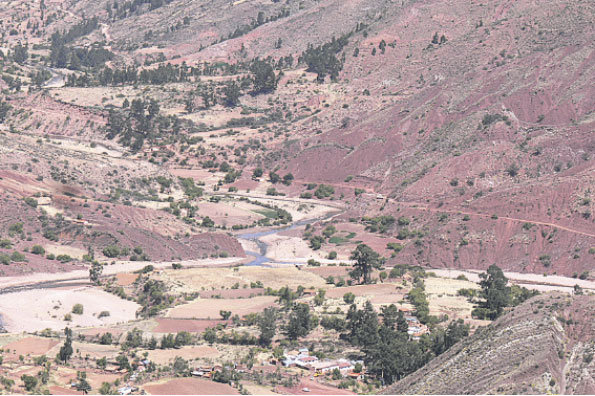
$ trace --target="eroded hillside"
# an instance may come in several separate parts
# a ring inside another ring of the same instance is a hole
[[[470,338],[458,344],[448,352],[434,360],[430,364],[385,390],[384,394],[531,394],[557,393],[562,394],[592,394],[595,390],[595,366],[593,362],[595,326],[591,319],[595,311],[595,304],[591,296],[570,296],[562,294],[548,294],[533,298],[505,315],[487,327],[478,331]]]

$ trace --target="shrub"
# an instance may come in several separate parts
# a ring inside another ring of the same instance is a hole
[[[22,262],[26,261],[26,260],[25,256],[21,253],[16,251],[14,251],[11,255],[10,257],[13,262]]]
[[[354,301],[356,296],[353,293],[349,292],[344,294],[343,299],[346,304],[352,304]]]
[[[76,303],[72,308],[72,312],[73,314],[82,315],[84,309],[82,304]]]
[[[31,197],[28,197],[24,199],[25,203],[30,206],[34,208],[37,208],[38,203],[36,199]]]
[[[10,240],[6,239],[2,239],[1,241],[0,239],[0,248],[7,249],[11,248],[12,246],[12,242]]]
[[[334,188],[331,186],[323,184],[320,184],[316,190],[314,194],[316,197],[320,199],[327,198],[333,195],[335,192]]]
[[[120,256],[121,252],[120,248],[115,245],[111,245],[106,247],[102,251],[104,255],[105,256],[109,258],[115,258],[119,256]]]
[[[44,255],[45,253],[45,249],[40,245],[34,245],[31,249],[31,253],[38,255]]]

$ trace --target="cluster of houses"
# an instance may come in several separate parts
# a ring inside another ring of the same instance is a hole
[[[302,348],[296,351],[289,351],[284,354],[283,365],[287,367],[299,367],[308,371],[312,371],[315,376],[330,374],[336,370],[338,370],[342,375],[360,379],[362,373],[354,373],[355,365],[359,363],[363,366],[363,362],[357,362],[346,360],[348,359],[321,360],[316,357],[309,354],[308,348]]]
[[[211,378],[212,374],[216,371],[219,371],[223,369],[223,367],[219,365],[214,365],[216,366],[203,366],[199,367],[191,372],[191,375],[199,377],[207,378]]]
[[[405,318],[408,324],[408,330],[407,332],[411,339],[418,341],[423,334],[429,333],[429,328],[424,324],[420,323],[418,319],[414,316],[407,315]]]

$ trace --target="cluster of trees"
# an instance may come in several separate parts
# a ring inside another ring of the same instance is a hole
[[[165,135],[177,135],[181,129],[181,123],[180,119],[174,116],[163,116],[159,114],[160,108],[157,102],[153,100],[134,99],[130,104],[129,108],[121,110],[110,110],[108,117],[108,140],[120,136],[119,142],[125,146],[129,146],[132,150],[137,151],[141,149],[146,139],[153,143]]]
[[[113,3],[109,2],[106,5],[106,10],[110,19],[123,19],[133,14],[139,10],[143,5],[148,4],[148,10],[154,10],[172,2],[174,0],[130,0],[121,2],[114,0]]]
[[[70,77],[66,84],[73,86],[104,86],[134,84],[138,83],[159,85],[168,83],[190,81],[197,81],[197,77],[204,75],[208,76],[217,75],[234,75],[242,71],[248,70],[250,65],[246,63],[229,64],[220,62],[216,63],[206,63],[195,66],[188,66],[184,64],[178,65],[174,65],[170,63],[162,64],[155,68],[149,69],[144,69],[139,72],[136,66],[110,67],[105,67],[95,72],[92,76],[88,76],[84,79],[82,78]]]
[[[137,314],[142,317],[151,317],[157,315],[160,311],[169,307],[174,301],[174,296],[167,294],[167,286],[161,281],[149,279],[144,282],[141,281],[142,286],[139,291],[137,301],[141,306],[141,308]]]
[[[518,305],[530,298],[540,293],[535,290],[531,291],[523,287],[514,286],[512,287],[508,286],[508,280],[501,269],[497,265],[492,264],[485,273],[480,274],[481,281],[480,282],[481,289],[480,296],[481,300],[476,308],[472,311],[472,315],[477,318],[494,320],[502,314],[505,307]]]
[[[277,88],[277,78],[274,71],[273,66],[269,62],[259,59],[255,59],[250,66],[250,70],[252,74],[253,89],[252,93],[256,95],[256,94],[260,94],[269,93],[273,91]]]
[[[246,34],[256,28],[266,23],[272,22],[290,15],[289,9],[284,8],[277,14],[269,17],[265,17],[264,11],[259,11],[256,18],[252,20],[251,24],[238,27],[225,39],[220,39],[223,41],[239,37]]]
[[[342,334],[342,338],[346,339],[353,345],[361,348],[368,371],[382,380],[384,384],[389,384],[420,368],[434,357],[444,352],[461,339],[469,335],[469,326],[464,324],[462,320],[452,321],[446,330],[436,328],[429,334],[422,336],[419,342],[410,340],[407,332],[408,326],[402,312],[394,305],[383,307],[381,312],[382,323],[369,300],[362,309],[358,309],[355,304],[350,307],[347,315],[345,327],[347,331]]]
[[[90,33],[99,27],[98,18],[94,17],[89,19],[85,19],[65,32],[56,32],[51,36],[50,58],[50,62],[52,66],[60,68],[68,68],[72,70],[81,70],[82,67],[94,68],[103,65],[107,61],[113,59],[114,54],[107,50],[101,47],[81,48],[72,48],[66,45],[77,39]]]
[[[14,61],[19,64],[21,65],[23,64],[27,61],[28,57],[28,47],[25,45],[21,45],[21,43],[18,43],[13,49],[12,56]]]
[[[333,82],[336,80],[340,71],[342,70],[344,61],[344,53],[342,58],[338,60],[337,56],[347,44],[351,33],[349,33],[337,39],[333,37],[331,42],[315,47],[313,45],[309,45],[305,52],[299,58],[299,63],[305,63],[309,72],[317,73],[317,81],[323,82],[328,74]]]
[[[395,223],[395,217],[388,215],[384,215],[386,216],[368,217],[366,216],[362,217],[362,223],[364,223],[367,231],[373,232],[386,233],[391,226]],[[399,222],[399,225],[405,225],[410,224],[408,220],[406,221],[404,220]]]

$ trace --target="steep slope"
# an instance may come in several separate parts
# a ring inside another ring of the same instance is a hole
[[[591,360],[595,349],[595,298],[591,296],[569,296],[557,293],[537,296],[511,311],[486,328],[479,329],[474,335],[458,344],[423,368],[383,391],[384,394],[485,394],[493,393],[516,394],[543,394],[551,392],[565,394],[589,394],[595,392],[595,363]]]

